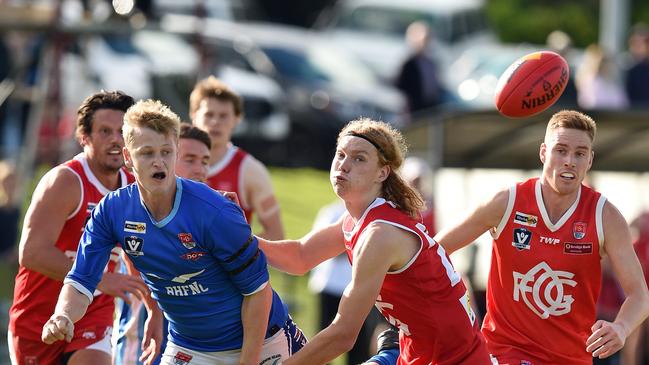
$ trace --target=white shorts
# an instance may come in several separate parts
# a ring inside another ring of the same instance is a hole
[[[160,365],[238,365],[241,353],[241,349],[216,352],[204,352],[192,350],[177,345],[169,341],[162,357]],[[279,364],[290,356],[289,342],[286,334],[284,330],[280,330],[273,336],[265,340],[262,349],[260,356],[260,365],[274,365]]]

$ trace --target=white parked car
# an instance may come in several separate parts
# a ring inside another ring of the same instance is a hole
[[[462,50],[476,44],[495,43],[495,37],[487,26],[483,13],[484,0],[339,0],[331,11],[323,15],[317,26],[337,43],[353,52],[371,67],[377,75],[386,80],[392,80],[410,51],[405,41],[405,31],[412,22],[423,21],[429,25],[434,36],[430,50],[432,57],[438,60],[442,68],[451,63]]]

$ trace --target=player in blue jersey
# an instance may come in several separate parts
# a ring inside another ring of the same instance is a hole
[[[147,312],[142,302],[138,298],[132,297],[130,304],[118,299],[116,318],[115,344],[113,358],[113,365],[143,365],[139,359],[142,354],[142,344],[147,316]],[[206,180],[210,157],[211,141],[209,135],[202,130],[187,123],[182,123],[180,129],[176,167],[176,174],[181,177],[203,182]],[[160,348],[164,351],[166,340],[163,336]],[[156,365],[160,364],[160,357],[156,357],[152,364]],[[167,322],[164,320],[163,333],[167,332]],[[121,265],[125,273],[127,265]]]
[[[82,317],[90,301],[114,242],[118,241],[135,267],[139,271],[169,323],[168,341],[161,363],[165,365],[190,364],[254,364],[279,362],[301,348],[306,340],[299,329],[293,324],[280,298],[270,287],[266,259],[237,205],[205,185],[175,176],[179,118],[160,102],[149,100],[139,102],[128,110],[124,117],[125,163],[135,171],[136,183],[107,195],[95,209],[80,242],[77,261],[68,275],[54,313],[43,329],[42,341],[49,343],[70,338],[75,322]],[[144,337],[146,365],[152,362],[156,351],[151,350],[153,328],[161,325],[153,308]]]

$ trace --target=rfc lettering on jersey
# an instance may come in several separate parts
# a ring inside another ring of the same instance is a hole
[[[139,237],[133,236],[128,236],[124,238],[124,243],[123,248],[126,253],[132,256],[144,256],[143,249],[143,239]]]
[[[531,227],[536,227],[538,222],[538,217],[535,216],[530,214],[523,213],[516,211],[515,214],[513,223]]]
[[[566,294],[566,287],[575,287],[578,283],[572,279],[574,274],[566,271],[552,270],[544,260],[524,274],[513,271],[513,278],[514,282],[513,297],[514,301],[518,302],[523,301],[529,309],[543,319],[547,319],[551,316],[559,316],[571,312],[571,305],[574,301],[572,295]]]
[[[516,228],[513,232],[513,239],[512,246],[519,250],[530,250],[532,234],[532,232],[524,228]]]
[[[135,222],[126,220],[124,224],[124,232],[137,233],[142,234],[146,233],[146,223],[142,222]]]

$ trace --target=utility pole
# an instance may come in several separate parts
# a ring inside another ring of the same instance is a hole
[[[607,52],[616,57],[625,50],[625,41],[627,33],[629,29],[630,11],[630,0],[600,0],[600,12],[599,43]]]

